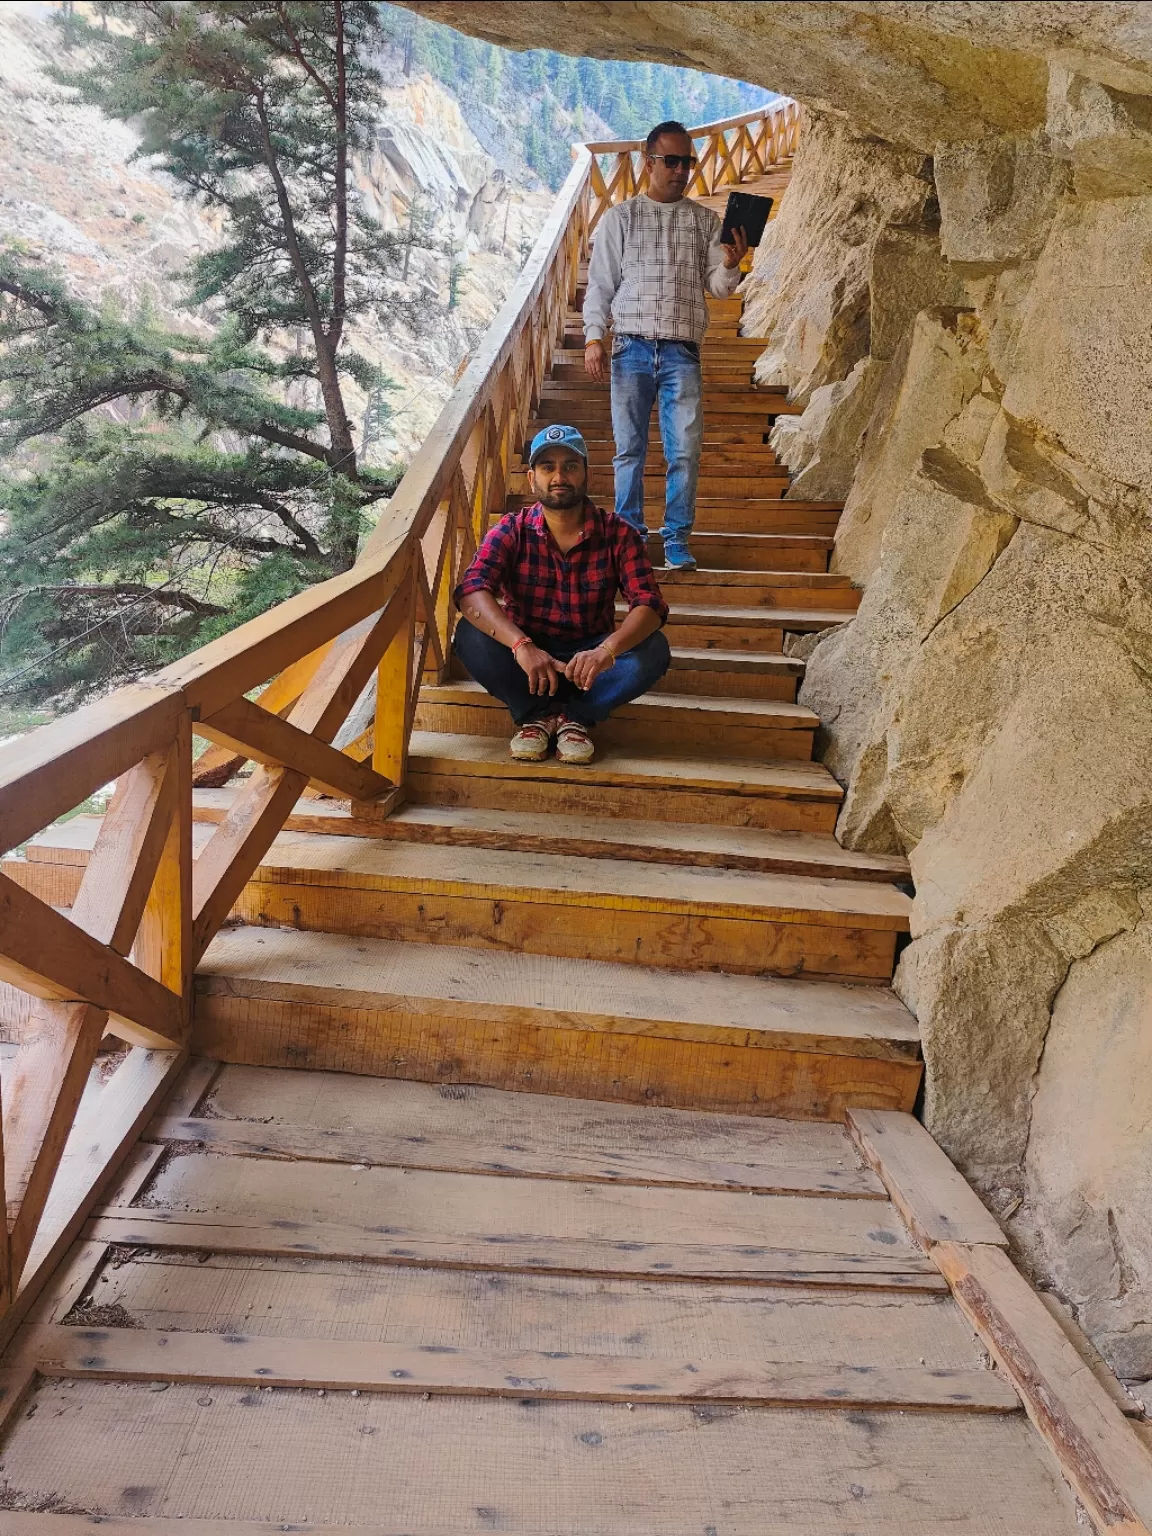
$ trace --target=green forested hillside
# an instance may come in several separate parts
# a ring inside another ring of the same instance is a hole
[[[571,166],[570,147],[572,140],[606,133],[618,138],[639,138],[662,119],[677,118],[691,125],[743,113],[771,100],[771,94],[759,87],[694,71],[649,64],[579,58],[548,51],[515,52],[490,45],[388,3],[380,6],[384,33],[401,54],[404,71],[425,70],[448,87],[467,110],[470,103],[497,110],[501,124],[515,142],[525,163],[555,190]]]

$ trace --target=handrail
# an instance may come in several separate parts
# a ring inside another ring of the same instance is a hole
[[[734,128],[759,122],[772,114],[797,105],[788,98],[779,97],[768,103],[737,115],[699,125],[687,131],[694,140],[699,139]],[[611,153],[644,148],[644,140],[609,141],[585,142],[583,147],[592,154]]]
[[[0,870],[0,982],[31,995],[31,1012],[19,1050],[4,1076],[0,1137],[8,1220],[0,1225],[0,1337],[29,1292],[28,1255],[45,1251],[42,1217],[95,1053],[106,1030],[140,1047],[183,1053],[190,1039],[194,967],[308,786],[355,801],[360,815],[384,818],[403,798],[409,740],[422,678],[445,679],[452,634],[451,592],[493,517],[504,512],[507,488],[570,313],[594,226],[606,207],[643,187],[642,144],[576,146],[573,164],[526,265],[350,570],[306,590],[155,674],[0,748],[0,853],[9,852],[113,779],[117,783],[68,919],[21,884],[18,862]],[[800,112],[790,103],[691,130],[703,147],[693,189],[706,191],[758,175],[792,155]],[[193,733],[215,744],[194,765],[201,780],[251,761],[254,769],[195,861],[192,852]],[[614,153],[617,161],[606,179],[600,161]],[[156,1092],[156,1072],[137,1074]]]
[[[698,164],[688,187],[688,196],[711,195],[725,188],[765,175],[771,167],[790,161],[799,139],[802,112],[799,104],[787,99],[734,117],[694,127],[688,131],[697,150]],[[588,220],[591,232],[611,204],[644,191],[648,183],[644,141],[600,141],[584,146],[593,157],[591,180],[594,203]]]

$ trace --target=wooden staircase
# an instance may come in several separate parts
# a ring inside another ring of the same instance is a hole
[[[635,146],[619,146],[614,180],[585,155],[541,244],[561,276],[524,278],[526,326],[488,357],[498,384],[463,385],[365,564],[159,675],[156,691],[57,725],[0,777],[0,1018],[21,1044],[7,1076],[41,1070],[59,1093],[35,1158],[22,1099],[6,1132],[32,1193],[9,1199],[12,1290],[0,1315],[0,1536],[265,1536],[284,1530],[338,1536],[1078,1536],[1086,1517],[1112,1536],[1152,1533],[1152,1460],[1126,1422],[1138,1410],[1013,1268],[1000,1229],[911,1113],[922,1073],[917,1024],[888,987],[910,909],[904,860],[842,849],[832,834],[842,791],[812,753],[818,718],[795,702],[803,667],[784,641],[844,622],[858,594],[827,569],[839,507],[791,501],[766,435],[787,401],[750,378],[764,340],[739,336],[739,300],[715,302],[704,354],[708,415],[693,572],[665,575],[674,662],[659,687],[601,727],[591,768],[513,763],[506,714],[449,661],[447,592],[486,521],[524,497],[519,442],[548,420],[577,424],[589,440],[597,499],[612,498],[607,393],[585,380],[577,331],[584,214],[635,188]],[[732,180],[782,189],[796,124],[786,109],[703,129],[702,196]],[[228,777],[237,745],[261,765],[214,787],[189,788],[191,730],[212,733],[214,777]],[[103,1023],[136,1046],[105,1084],[87,1075]],[[124,776],[109,814],[52,821],[86,787]],[[186,964],[183,1029],[148,1010],[177,997],[171,956]],[[366,759],[362,690],[378,666]],[[649,517],[659,513],[661,457],[654,442]],[[516,416],[517,367],[536,413]]]
[[[701,353],[706,374],[725,373],[724,399],[758,441],[709,447],[701,484],[702,515],[717,501],[738,525],[726,566],[659,575],[670,602],[673,666],[658,691],[622,709],[596,732],[597,756],[591,767],[516,764],[508,755],[508,713],[455,665],[446,681],[425,677],[415,711],[404,808],[381,822],[352,824],[351,812],[328,803],[322,830],[290,827],[273,843],[199,967],[193,1049],[219,1060],[263,1066],[293,1065],[681,1107],[839,1120],[850,1106],[911,1110],[921,1073],[916,1024],[887,988],[909,911],[904,861],[843,850],[832,835],[842,791],[812,753],[817,717],[794,701],[803,663],[783,654],[784,635],[836,625],[854,610],[858,593],[844,578],[827,574],[829,515],[781,500],[789,482],[763,441],[784,399],[752,385],[751,360],[764,341],[733,337],[740,300],[710,301],[714,322]],[[594,385],[564,347],[529,432],[563,399],[564,419],[584,432],[593,457],[593,494],[612,500],[606,387]],[[35,838],[10,871],[41,898],[71,905],[100,825],[80,817]],[[228,791],[199,793],[196,815],[217,818]],[[509,472],[508,506],[518,505],[525,477],[517,464]],[[790,537],[761,531],[787,517],[796,527]],[[735,564],[746,549],[781,566]]]

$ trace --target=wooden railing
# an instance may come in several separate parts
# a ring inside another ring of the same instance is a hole
[[[0,1226],[0,1310],[11,1327],[110,1176],[182,1061],[190,1035],[194,968],[300,797],[309,788],[359,803],[361,814],[384,817],[402,798],[408,746],[421,677],[445,677],[452,632],[451,591],[493,516],[503,513],[506,489],[575,293],[592,226],[608,202],[633,194],[639,145],[613,146],[621,167],[606,186],[591,155],[605,146],[577,147],[572,168],[524,270],[350,572],[319,584],[167,668],[0,749],[0,854],[12,850],[114,780],[116,787],[69,916],[26,891],[13,868],[0,873],[0,981],[31,996],[18,1050],[4,1072],[1,1145],[8,1221]],[[708,148],[697,175],[708,188],[761,172],[792,152],[796,119],[792,106],[698,129]],[[193,736],[215,744],[195,765],[198,776],[247,761],[256,765],[195,861],[192,852]],[[82,1095],[105,1031],[137,1047],[78,1123]]]
[[[688,196],[711,195],[731,186],[756,179],[792,157],[799,141],[802,108],[795,102],[787,101],[731,118],[711,123],[690,130],[698,163],[688,187]],[[594,157],[591,172],[591,204],[588,221],[589,231],[594,231],[600,217],[610,205],[643,192],[649,183],[643,143],[630,141],[593,142],[585,146]]]

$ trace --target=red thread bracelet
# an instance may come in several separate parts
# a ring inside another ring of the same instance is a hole
[[[519,647],[527,643],[530,643],[530,637],[526,636],[522,636],[511,648],[511,654],[515,656]]]

